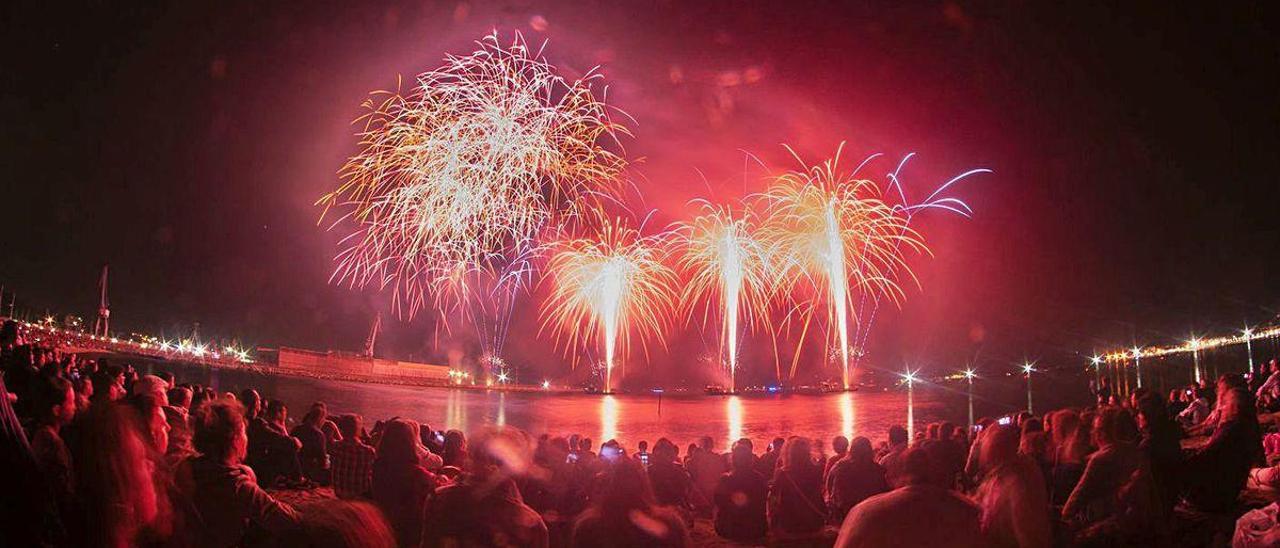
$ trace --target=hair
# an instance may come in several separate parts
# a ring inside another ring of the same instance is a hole
[[[870,441],[867,437],[861,436],[857,436],[851,442],[848,449],[848,457],[851,461],[863,464],[872,462],[874,459],[874,450]]]
[[[811,456],[812,446],[810,441],[806,438],[798,436],[793,436],[784,443],[777,467],[784,469],[797,470],[806,470],[814,466]]]
[[[755,458],[750,445],[739,443],[735,443],[731,451],[731,466],[736,470],[752,470],[755,463]]]
[[[908,485],[918,485],[925,484],[943,487],[949,487],[950,478],[947,477],[946,468],[942,463],[944,458],[939,452],[941,446],[931,441],[925,441],[909,448],[903,455],[903,468],[902,472],[903,484]]]
[[[445,432],[442,453],[442,457],[444,465],[461,467],[465,465],[468,457],[468,444],[465,436],[460,430],[452,429]]]
[[[145,375],[134,381],[132,385],[130,395],[134,397],[147,396],[151,396],[167,403],[167,397],[168,383],[163,379],[154,375]]]
[[[168,391],[168,398],[171,405],[177,407],[190,408],[193,397],[193,393],[191,389],[183,386],[176,386]]]
[[[598,512],[603,516],[615,516],[621,521],[630,522],[632,513],[638,510],[645,510],[655,505],[655,497],[646,472],[640,463],[627,459],[622,459],[606,470],[603,479],[603,484],[594,502]]]
[[[317,402],[312,405],[305,416],[303,418],[303,423],[319,427],[324,421],[327,416],[327,406],[322,402]]]
[[[833,438],[831,444],[833,451],[837,454],[845,454],[849,449],[849,439],[842,435]]]
[[[396,544],[395,534],[380,510],[371,503],[329,499],[310,503],[299,508],[300,519],[297,532],[293,535],[281,535],[286,547],[327,548],[394,548]]]
[[[35,386],[35,392],[33,396],[33,403],[35,411],[35,418],[41,423],[52,423],[54,419],[54,408],[60,406],[64,403],[68,391],[72,391],[73,401],[75,396],[71,383],[62,377],[54,376],[41,376]]]
[[[156,523],[167,508],[163,490],[157,489],[153,466],[148,459],[147,444],[134,426],[133,410],[126,405],[105,402],[90,409],[79,433],[74,460],[76,464],[77,499],[83,504],[83,512],[92,519],[86,520],[81,543],[87,545],[125,545],[134,543],[139,531]]]
[[[1110,406],[1100,409],[1094,421],[1094,428],[1093,435],[1100,446],[1133,440],[1130,435],[1137,430],[1132,417],[1127,410],[1118,407]]]
[[[988,471],[1014,462],[1017,458],[1019,451],[1019,434],[1017,429],[1010,425],[996,425],[984,431],[979,454],[981,463],[981,468]]]
[[[678,447],[672,441],[665,437],[661,437],[655,443],[652,452],[654,462],[672,462],[676,460],[678,456]]]
[[[531,466],[532,443],[527,434],[518,429],[505,427],[490,427],[481,431],[471,440],[469,452],[469,472],[485,476],[495,472],[501,475],[510,477],[523,476]]]
[[[888,438],[891,444],[905,444],[908,440],[908,432],[902,425],[892,425],[888,431]]]
[[[418,443],[412,422],[407,419],[396,418],[387,422],[384,428],[377,448],[375,466],[393,466],[416,465],[420,459],[417,452]]]
[[[191,413],[190,422],[193,431],[192,440],[195,449],[207,457],[221,461],[232,460],[237,462],[244,456],[237,453],[244,447],[237,447],[237,438],[244,435],[245,424],[244,409],[238,402],[222,400],[204,402]]]
[[[276,399],[271,399],[267,405],[264,413],[269,417],[275,416],[277,414],[283,412],[287,412],[287,405],[282,400]]]
[[[358,436],[362,420],[361,416],[357,414],[344,414],[336,417],[335,422],[343,439],[356,439]]]

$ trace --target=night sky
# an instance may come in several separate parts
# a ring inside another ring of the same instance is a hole
[[[908,187],[920,194],[972,166],[995,170],[956,189],[977,212],[972,220],[933,214],[920,225],[936,256],[911,260],[924,289],[909,288],[904,308],[879,314],[870,359],[884,368],[906,363],[942,371],[976,358],[980,366],[999,368],[1027,357],[1048,364],[1084,363],[1080,356],[1119,345],[1160,343],[1271,320],[1280,304],[1280,179],[1280,35],[1276,9],[1247,3],[1102,7],[1034,2],[867,4],[780,2],[388,3],[383,2],[91,2],[78,7],[52,2],[12,2],[3,7],[4,67],[0,72],[0,223],[0,284],[17,293],[19,309],[93,316],[98,269],[109,262],[114,329],[184,335],[199,321],[201,334],[265,345],[359,350],[383,297],[328,285],[338,235],[317,226],[316,198],[337,184],[336,170],[355,149],[352,125],[366,94],[438,65],[445,53],[467,53],[490,30],[548,41],[547,58],[570,75],[601,65],[612,104],[632,115],[635,138],[624,141],[644,207],[658,208],[661,224],[682,217],[694,196],[734,199],[762,188],[743,176],[744,150],[779,168],[791,168],[782,142],[816,162],[844,142],[851,162],[878,151],[892,158],[872,166],[880,176],[908,151],[918,153],[907,172]],[[431,320],[388,327],[379,354],[440,361],[449,349],[468,347],[465,334],[435,338]],[[551,375],[564,369],[560,355],[535,336],[535,314],[527,304],[511,331],[507,356]],[[706,344],[695,328],[653,353],[652,370],[683,379]],[[756,377],[773,371],[757,340],[744,357]]]

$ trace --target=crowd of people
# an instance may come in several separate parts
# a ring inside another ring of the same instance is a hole
[[[1096,406],[981,420],[971,429],[944,422],[928,425],[911,436],[901,425],[890,428],[887,439],[777,437],[760,449],[749,439],[736,440],[723,454],[708,436],[682,449],[667,437],[626,447],[617,440],[594,441],[578,435],[533,437],[517,429],[494,427],[475,432],[442,431],[400,416],[367,424],[358,414],[334,412],[316,402],[295,422],[285,404],[251,389],[222,393],[163,374],[145,375],[110,358],[88,360],[25,340],[12,322],[0,330],[0,465],[7,475],[0,497],[0,537],[13,546],[650,546],[689,546],[699,523],[722,543],[792,546],[1066,546],[1188,545],[1184,524],[1205,533],[1203,542],[1262,547],[1280,541],[1275,505],[1250,511],[1239,499],[1247,485],[1261,489],[1280,485],[1280,468],[1268,468],[1257,404],[1280,396],[1280,365],[1268,377],[1229,375],[1169,398],[1139,388],[1124,398],[1102,393]],[[1203,434],[1204,441],[1184,450],[1184,437]],[[1266,439],[1280,453],[1280,436]],[[1203,398],[1203,411],[1188,412]]]

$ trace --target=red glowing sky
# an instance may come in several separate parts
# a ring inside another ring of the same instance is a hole
[[[444,54],[470,52],[471,42],[493,29],[548,41],[547,57],[569,75],[599,65],[609,86],[609,102],[633,116],[636,137],[626,142],[644,205],[659,209],[661,223],[679,216],[689,197],[731,199],[760,189],[758,180],[743,177],[744,150],[777,167],[792,167],[781,143],[816,161],[845,140],[850,161],[878,151],[892,159],[917,151],[906,182],[919,193],[972,166],[996,170],[957,189],[977,213],[971,221],[937,215],[921,224],[937,257],[912,261],[924,290],[911,290],[904,309],[880,315],[872,346],[873,361],[892,368],[907,362],[941,370],[974,358],[1000,368],[1026,357],[1065,362],[1110,343],[1149,342],[1264,320],[1274,315],[1277,224],[1265,205],[1276,201],[1276,62],[1273,18],[1250,12],[1160,13],[1011,4],[838,7],[825,3],[685,2],[548,4],[542,2],[270,5],[234,2],[116,10],[100,7],[67,16],[27,6],[24,20],[39,21],[8,38],[30,54],[10,76],[2,108],[13,129],[2,152],[22,183],[16,200],[31,204],[8,217],[10,233],[27,233],[0,266],[0,275],[30,308],[90,312],[93,278],[100,262],[112,263],[114,318],[123,329],[180,332],[199,321],[204,332],[267,344],[358,349],[379,298],[326,285],[335,236],[315,226],[314,199],[336,183],[335,170],[355,148],[350,123],[367,93],[437,65]],[[383,349],[393,355],[437,360],[426,321],[387,330]],[[513,328],[509,355],[549,372],[561,359],[534,338],[528,314]],[[654,356],[658,370],[682,371],[671,355],[701,354],[704,346],[695,331]],[[893,169],[888,159],[872,172]]]

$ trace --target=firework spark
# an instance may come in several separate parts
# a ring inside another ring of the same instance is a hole
[[[495,33],[477,42],[478,50],[467,56],[448,56],[442,67],[419,75],[408,92],[375,92],[365,105],[369,112],[361,118],[360,151],[340,169],[341,186],[318,201],[327,214],[333,208],[343,211],[334,225],[353,226],[355,230],[344,239],[332,280],[356,288],[372,286],[391,290],[393,307],[400,316],[411,318],[430,303],[443,310],[488,305],[482,294],[508,283],[519,284],[530,275],[529,266],[543,231],[556,227],[591,207],[597,194],[609,192],[626,162],[615,150],[618,136],[628,134],[626,127],[612,120],[609,109],[592,91],[601,76],[594,72],[569,82],[519,35],[505,47]]]
[[[676,230],[678,244],[682,252],[678,265],[684,275],[681,303],[689,310],[704,305],[703,324],[712,313],[713,306],[719,311],[721,355],[727,354],[730,371],[730,392],[735,392],[738,352],[739,321],[745,317],[748,327],[755,327],[758,322],[767,322],[772,254],[769,247],[756,236],[757,221],[748,209],[736,214],[729,208],[698,200],[701,213],[689,222],[681,223]]]
[[[546,269],[553,282],[550,296],[541,308],[543,328],[552,328],[558,345],[563,339],[568,350],[590,345],[592,336],[598,337],[604,348],[605,360],[605,392],[613,391],[612,372],[618,358],[625,358],[629,353],[632,337],[637,337],[647,354],[646,338],[661,335],[674,304],[676,280],[673,270],[665,264],[660,237],[646,237],[616,220],[602,222],[598,233],[592,237],[568,240],[558,245]]]

